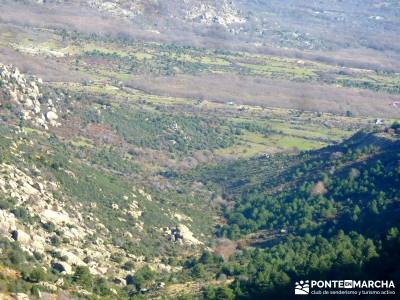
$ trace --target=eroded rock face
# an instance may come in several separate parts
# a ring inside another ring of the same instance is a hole
[[[49,221],[54,223],[57,224],[63,224],[61,223],[71,224],[71,221],[69,215],[64,212],[56,211],[48,209],[44,209],[42,213],[42,217],[45,221]]]
[[[29,300],[29,296],[27,294],[23,293],[19,293],[15,294],[15,299],[18,300]]]
[[[18,106],[19,110],[18,116],[21,121],[28,121],[34,126],[46,129],[50,126],[56,127],[61,125],[58,121],[58,116],[57,111],[51,99],[45,100],[41,90],[43,80],[26,76],[19,71],[19,69],[14,66],[0,64],[0,104],[9,102]]]
[[[61,255],[67,258],[67,262],[72,265],[79,266],[86,266],[86,264],[80,257],[69,251],[63,250],[61,251]]]
[[[121,263],[113,262],[112,257],[116,255],[125,260],[134,262],[135,266],[140,267],[146,264],[158,272],[172,272],[177,269],[156,260],[147,261],[141,256],[136,256],[113,243],[113,237],[111,233],[93,212],[84,210],[89,207],[72,201],[60,188],[61,184],[48,177],[44,179],[47,174],[31,164],[30,169],[14,165],[10,163],[0,163],[0,197],[7,199],[12,199],[12,206],[25,210],[26,218],[17,218],[9,211],[0,209],[0,236],[18,242],[22,250],[31,255],[38,253],[42,258],[43,266],[52,268],[69,275],[75,266],[87,266],[93,275],[104,275],[110,272],[123,279],[129,272],[121,267]],[[111,203],[114,209],[122,215],[136,218],[135,227],[131,232],[127,231],[121,233],[124,239],[134,242],[139,241],[141,236],[137,232],[143,232],[145,225],[141,218],[146,209],[145,203],[156,202],[150,194],[141,189],[133,188],[133,192],[123,196],[120,205],[116,203]],[[201,241],[196,238],[187,226],[181,224],[175,228],[162,232],[163,236],[184,246],[202,245]],[[13,155],[20,155],[20,144],[27,142],[21,139],[14,142],[11,147]],[[190,218],[177,213],[175,217],[183,222],[191,222]],[[98,209],[98,205],[92,202],[89,209]],[[52,256],[55,252],[59,253],[61,258]],[[55,191],[59,197],[54,197]]]
[[[104,275],[110,271],[121,277],[126,276],[127,271],[122,269],[120,264],[112,261],[111,254],[115,254],[142,265],[144,260],[122,250],[111,242],[112,238],[109,231],[96,216],[82,210],[85,206],[73,205],[67,201],[67,197],[54,198],[53,192],[60,192],[58,182],[44,180],[39,169],[32,167],[36,175],[31,175],[27,169],[21,169],[13,165],[2,163],[0,167],[0,197],[12,198],[16,207],[24,208],[29,216],[36,220],[33,225],[16,218],[10,211],[0,210],[0,236],[19,242],[20,248],[30,254],[37,253],[42,255],[44,265],[65,273],[70,274],[75,266],[87,266],[93,275]],[[136,218],[140,218],[139,203],[127,196],[122,199],[130,203],[129,207],[120,211],[128,215],[138,214]],[[63,260],[55,260],[51,253],[55,251],[59,252]],[[124,238],[132,240],[138,238],[127,231]],[[53,244],[52,238],[57,235],[60,241],[65,240],[60,244]],[[151,196],[143,191],[143,198],[146,202]],[[169,271],[168,266],[158,264],[160,269]],[[13,147],[18,154],[18,142]],[[141,226],[143,231],[143,222],[138,220],[137,224]],[[90,207],[96,208],[97,204]],[[90,221],[86,218],[90,216]]]
[[[81,251],[75,254],[75,249],[83,244],[86,240],[87,235],[93,234],[92,230],[65,209],[65,204],[53,197],[53,190],[57,190],[58,185],[57,183],[45,181],[40,175],[33,177],[23,171],[15,166],[4,163],[0,165],[0,197],[11,198],[15,201],[15,206],[24,208],[31,217],[35,217],[42,226],[34,226],[16,218],[13,214],[5,210],[0,210],[0,236],[9,238],[19,242],[21,248],[31,254],[37,252],[44,255],[44,261],[50,263],[52,257],[48,255],[46,250],[60,250],[58,246],[53,246],[51,242],[52,231],[47,231],[43,225],[51,223],[55,230],[62,233],[63,237],[68,238],[69,242],[61,250],[62,255],[67,258],[67,263],[71,265],[85,265],[83,259],[86,255]],[[91,250],[98,255],[98,262],[95,267],[102,265],[100,263],[105,263],[103,254],[105,249],[100,248]],[[68,273],[68,266],[66,270]]]
[[[13,230],[11,233],[12,238],[16,241],[17,241],[21,244],[29,244],[31,241],[31,236],[25,232],[21,230]]]
[[[190,20],[199,22],[206,25],[218,24],[227,27],[233,24],[240,24],[246,22],[239,11],[231,1],[224,0],[222,1],[198,1],[201,3],[192,4],[187,13],[186,18]]]
[[[8,212],[0,209],[0,235],[7,236],[9,233],[10,232],[16,228],[16,223],[17,221],[14,215],[14,214]]]
[[[203,244],[202,242],[195,238],[193,234],[186,225],[180,224],[178,225],[178,229],[183,238],[183,241],[186,243],[196,245]]]
[[[195,238],[193,234],[187,226],[183,224],[180,224],[176,227],[171,229],[167,228],[166,231],[168,232],[170,240],[174,242],[178,242],[183,243],[189,245],[201,245],[204,243],[202,242],[196,238]]]

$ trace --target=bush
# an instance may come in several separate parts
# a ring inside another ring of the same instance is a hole
[[[136,272],[136,274],[131,278],[130,282],[136,286],[139,290],[146,286],[146,284],[154,278],[155,274],[147,265]]]
[[[121,256],[117,254],[113,254],[112,256],[111,254],[111,260],[117,263],[121,263],[123,259],[122,256]]]
[[[0,209],[5,210],[7,210],[13,207],[15,203],[10,199],[0,199]],[[0,162],[1,164],[1,160]]]
[[[13,209],[12,212],[15,216],[17,218],[21,220],[22,222],[26,223],[30,223],[30,218],[29,213],[25,208],[21,207],[17,207]]]
[[[93,278],[88,268],[84,266],[78,266],[72,278],[73,282],[81,285],[85,287],[91,287],[93,283]]]
[[[33,254],[34,258],[38,261],[41,261],[43,258],[44,257],[43,254],[37,251],[34,251]]]
[[[45,223],[42,225],[45,230],[50,233],[55,231],[55,225],[51,222],[47,222],[49,223]]]
[[[105,278],[100,278],[96,280],[94,287],[94,291],[95,293],[100,295],[101,296],[107,296],[111,294],[110,287],[109,289],[108,283]]]
[[[30,273],[28,277],[28,280],[31,282],[37,283],[43,281],[45,281],[47,277],[47,275],[44,269],[40,267],[36,267],[38,268],[33,269]]]
[[[13,249],[9,251],[8,252],[8,258],[12,265],[16,265],[17,266],[25,262],[26,258],[22,250],[18,249]]]
[[[34,287],[33,285],[30,291],[32,295],[38,298],[39,298],[41,294],[40,293],[40,288],[38,286],[34,285]]]
[[[391,126],[392,129],[396,129],[394,130],[400,129],[400,122],[399,121],[395,121]]]
[[[132,271],[134,267],[134,264],[130,261],[129,261],[125,263],[122,268],[125,270],[130,271]]]
[[[233,300],[235,297],[234,292],[228,287],[219,287],[216,292],[216,299],[225,300]]]
[[[204,266],[201,264],[197,264],[193,267],[192,272],[192,276],[196,278],[200,278],[204,277],[206,272],[205,271]]]
[[[60,246],[61,242],[59,238],[57,237],[59,236],[54,235],[52,236],[51,236],[50,240],[52,245],[57,247]]]

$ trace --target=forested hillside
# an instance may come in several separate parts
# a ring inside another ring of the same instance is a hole
[[[279,175],[270,177],[270,171],[266,168],[274,158],[264,158],[233,163],[229,167],[225,166],[199,169],[191,175],[214,187],[221,187],[232,203],[228,203],[225,212],[227,224],[217,228],[217,234],[237,241],[236,247],[243,250],[231,256],[226,264],[220,264],[220,271],[236,278],[230,290],[224,291],[240,298],[252,299],[278,296],[292,298],[291,283],[300,278],[344,279],[350,272],[353,277],[364,279],[381,277],[395,279],[400,275],[397,265],[399,258],[397,249],[400,242],[399,228],[400,192],[400,164],[398,127],[396,123],[390,130],[374,133],[360,132],[344,142],[321,150],[304,153],[286,162],[283,158],[279,168]],[[219,290],[206,289],[205,298],[218,299]],[[245,173],[246,183],[240,180]],[[249,250],[245,245],[255,247]]]

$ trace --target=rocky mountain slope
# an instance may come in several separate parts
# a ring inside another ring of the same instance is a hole
[[[41,90],[42,80],[39,78],[28,78],[21,74],[18,68],[12,66],[8,66],[0,64],[0,80],[1,90],[0,95],[2,107],[6,107],[17,112],[18,116],[21,121],[30,121],[35,126],[46,129],[50,126],[56,127],[61,125],[58,121],[58,114],[56,106],[61,100],[60,98],[54,99],[48,98],[44,98]]]
[[[165,2],[157,0],[153,1],[109,1],[97,0],[88,2],[89,5],[97,8],[101,11],[122,17],[133,18],[136,16],[148,14],[151,16],[163,15],[169,19],[180,19],[184,21],[199,23],[207,25],[218,24],[227,27],[234,24],[246,22],[232,1],[225,0],[221,1],[192,1],[188,0],[184,1],[171,1]]]
[[[103,13],[133,21],[137,18],[150,20],[156,22],[160,17],[172,21],[190,22],[197,23],[209,26],[215,24],[227,27],[237,24],[246,23],[245,19],[233,1],[229,0],[216,1],[212,0],[203,1],[191,0],[178,1],[146,0],[89,0],[75,2],[81,5],[93,8]],[[52,1],[32,0],[32,2],[42,5],[56,5],[64,2],[68,4],[72,1],[60,1],[56,0]]]
[[[1,65],[0,103],[1,107],[0,170],[0,242],[5,243],[14,243],[32,265],[26,270],[24,258],[16,264],[18,270],[25,270],[29,274],[34,266],[43,267],[44,273],[52,273],[60,274],[50,280],[40,282],[42,290],[55,291],[66,284],[67,276],[72,276],[77,268],[85,268],[92,276],[111,277],[116,286],[111,291],[117,295],[116,289],[126,287],[128,277],[145,265],[163,276],[179,271],[182,267],[169,264],[165,257],[168,251],[162,248],[173,249],[181,254],[190,249],[195,252],[204,248],[207,240],[204,235],[206,231],[199,230],[196,234],[191,231],[193,220],[178,208],[165,203],[160,197],[141,185],[140,181],[134,182],[119,178],[105,168],[100,172],[92,167],[80,167],[87,162],[65,153],[66,143],[54,136],[54,130],[62,131],[65,125],[60,119],[68,109],[67,103],[73,103],[78,100],[54,90],[37,78],[21,74],[16,67]],[[0,251],[0,259],[6,260],[9,254],[6,247]],[[92,293],[84,290],[75,290],[76,293],[84,296]],[[109,175],[111,183],[102,182]],[[158,279],[154,286],[160,283],[162,279]],[[53,103],[51,95],[56,96]]]
[[[241,50],[245,49],[252,52],[269,53],[284,52],[296,57],[312,57],[322,61],[338,61],[341,65],[364,66],[398,72],[400,68],[397,64],[400,46],[397,38],[399,25],[396,13],[399,9],[397,1],[317,1],[305,3],[299,0],[281,1],[275,0],[269,1],[215,0],[199,1],[192,0],[178,1],[153,0],[149,1],[137,0],[133,1],[115,0],[44,1],[40,0],[20,1],[4,0],[0,5],[4,13],[1,18],[7,23],[28,24],[34,27],[44,26],[50,29],[82,30],[86,33],[95,34],[97,33],[128,38],[135,38],[163,42],[177,42],[186,45]],[[311,51],[302,54],[304,50]],[[338,37],[337,32],[343,33]]]

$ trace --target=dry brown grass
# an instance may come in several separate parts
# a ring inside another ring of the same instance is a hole
[[[0,266],[0,272],[1,276],[6,278],[9,279],[14,280],[18,279],[21,275],[18,271],[14,271],[16,270],[3,266]]]
[[[400,117],[400,110],[394,110],[390,103],[400,100],[400,96],[357,89],[344,88],[326,85],[260,78],[217,74],[199,76],[183,75],[172,77],[160,77],[143,80],[139,79],[128,83],[133,86],[156,94],[197,99],[207,99],[217,102],[233,101],[239,104],[245,104],[272,107],[291,108],[310,111],[318,111],[344,114],[347,110],[356,115],[369,116]]]
[[[316,183],[311,192],[312,195],[316,196],[325,194],[327,191],[323,182],[321,181],[320,181]]]
[[[234,254],[238,247],[237,242],[230,240],[226,239],[222,239],[218,241],[218,244],[214,251],[215,251],[215,253],[223,257],[224,261],[228,261],[230,256]]]

